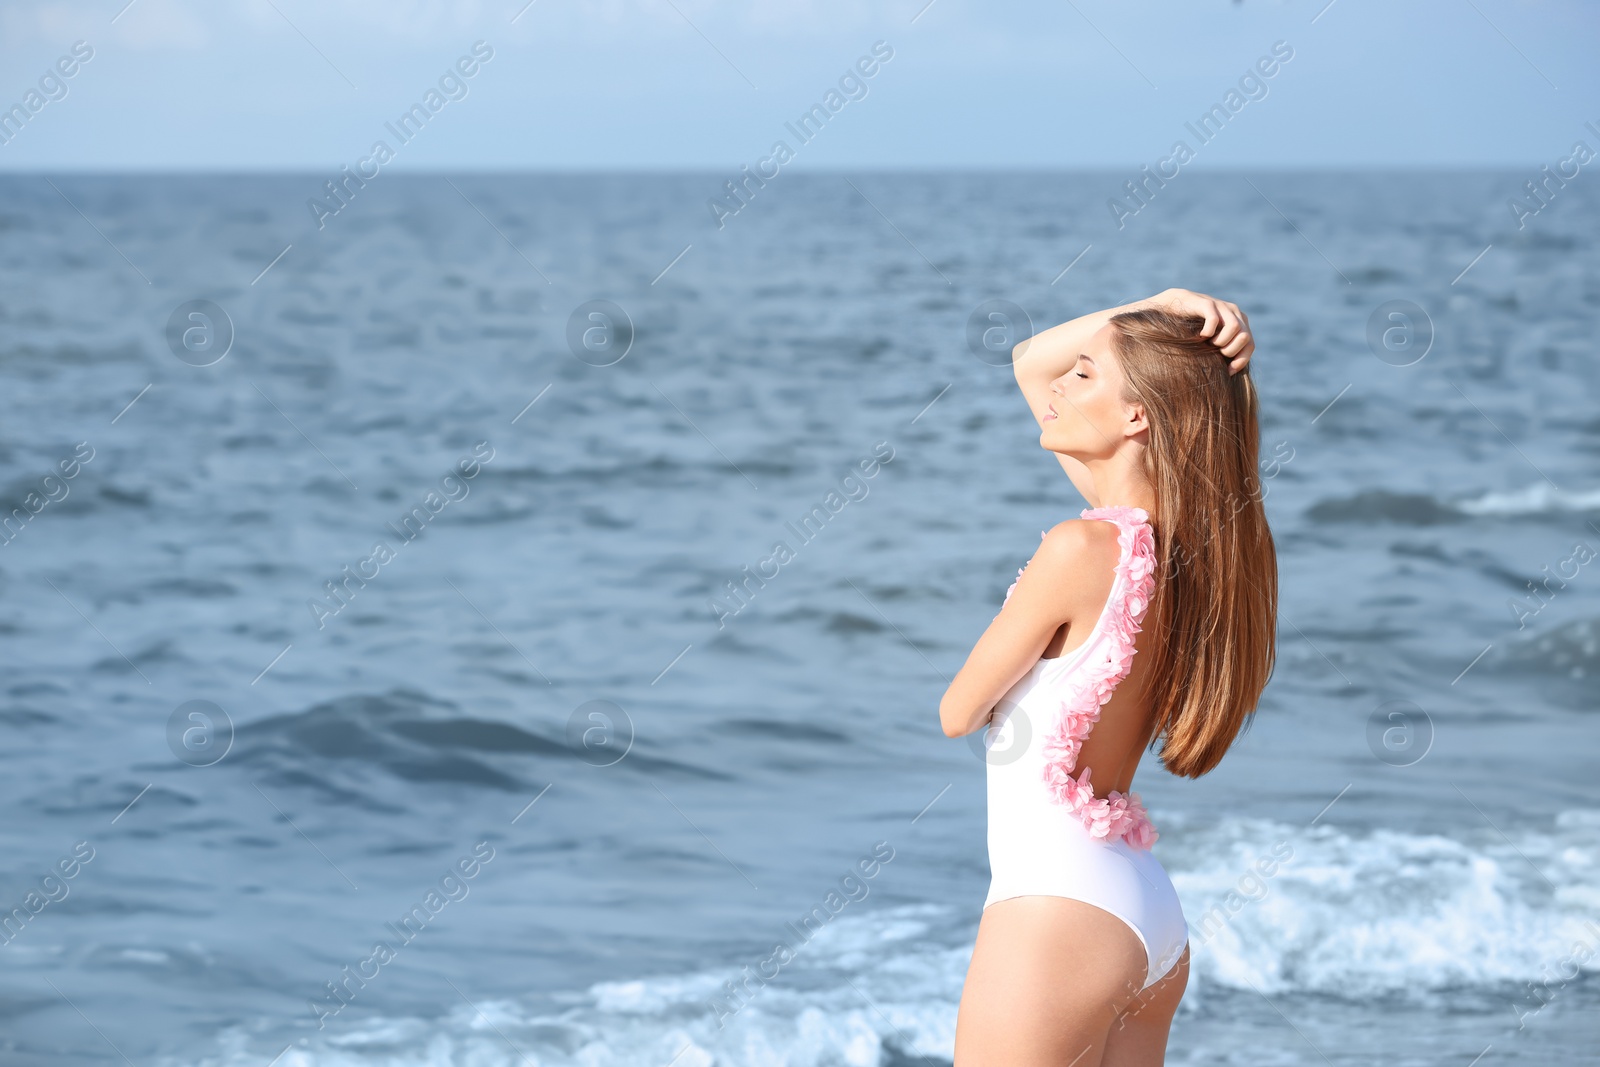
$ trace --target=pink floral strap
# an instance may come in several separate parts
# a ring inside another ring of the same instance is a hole
[[[1079,751],[1118,684],[1129,674],[1135,653],[1134,636],[1139,633],[1155,584],[1155,545],[1147,514],[1143,509],[1117,506],[1083,510],[1081,518],[1107,520],[1117,525],[1120,554],[1112,590],[1101,616],[1085,645],[1092,645],[1086,658],[1069,670],[1058,716],[1043,743],[1043,778],[1054,800],[1073,809],[1093,837],[1110,841],[1122,840],[1135,849],[1149,849],[1158,836],[1137,793],[1110,792],[1105,798],[1096,798],[1087,768],[1074,778]]]

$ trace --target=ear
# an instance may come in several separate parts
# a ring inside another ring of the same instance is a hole
[[[1147,412],[1145,406],[1142,402],[1137,401],[1124,404],[1124,420],[1122,431],[1125,437],[1139,437],[1147,434],[1149,427]]]

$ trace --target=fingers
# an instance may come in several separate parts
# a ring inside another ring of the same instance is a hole
[[[1202,317],[1201,335],[1209,338],[1228,362],[1229,374],[1236,374],[1249,364],[1255,345],[1246,314],[1235,304],[1190,291],[1169,290],[1168,293],[1179,294],[1184,298],[1174,300],[1170,306],[1173,310]]]
[[[1211,337],[1222,321],[1218,308],[1218,302],[1205,295],[1188,290],[1175,288],[1166,290],[1153,299],[1168,312],[1176,315],[1201,317],[1204,321],[1200,334]]]
[[[1229,360],[1229,375],[1236,374],[1248,365],[1255,346],[1253,336],[1250,331],[1248,317],[1234,303],[1227,306],[1236,317],[1233,334],[1224,342],[1219,341],[1223,356]]]
[[[1227,348],[1236,338],[1240,329],[1240,324],[1236,310],[1230,304],[1220,303],[1221,326],[1217,332],[1212,338],[1213,342],[1228,355]]]
[[[1229,371],[1230,375],[1236,374],[1248,366],[1255,346],[1252,339],[1247,339],[1236,353],[1224,353],[1225,358],[1229,358]],[[1242,336],[1249,338],[1247,334]]]
[[[1253,342],[1250,334],[1245,330],[1239,329],[1226,344],[1220,346],[1223,355],[1230,358],[1237,356],[1247,348],[1252,346]]]

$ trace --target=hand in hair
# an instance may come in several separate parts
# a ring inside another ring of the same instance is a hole
[[[1150,299],[1149,303],[1176,314],[1191,315],[1203,318],[1205,322],[1201,334],[1210,337],[1229,361],[1229,372],[1234,375],[1247,366],[1255,347],[1247,317],[1236,304],[1185,289],[1170,288]]]

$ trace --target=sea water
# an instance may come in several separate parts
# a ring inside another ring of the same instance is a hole
[[[791,174],[718,228],[705,203],[723,192],[717,175],[385,175],[319,227],[306,202],[325,193],[317,176],[10,176],[0,181],[0,494],[11,520],[0,553],[5,640],[0,1038],[5,1064],[317,1065],[900,1065],[948,1063],[960,990],[987,883],[982,748],[939,732],[937,701],[1045,529],[1085,506],[1049,455],[1003,361],[1009,343],[1069,317],[1181,285],[1239,302],[1256,330],[1264,489],[1282,568],[1277,670],[1251,727],[1215,774],[1191,783],[1146,758],[1138,778],[1192,929],[1193,971],[1168,1061],[1198,1064],[1432,1064],[1579,1064],[1600,1038],[1600,800],[1593,776],[1600,574],[1596,199],[1580,182],[1532,219],[1508,209],[1525,174],[1186,173],[1118,228],[1118,174]]]

